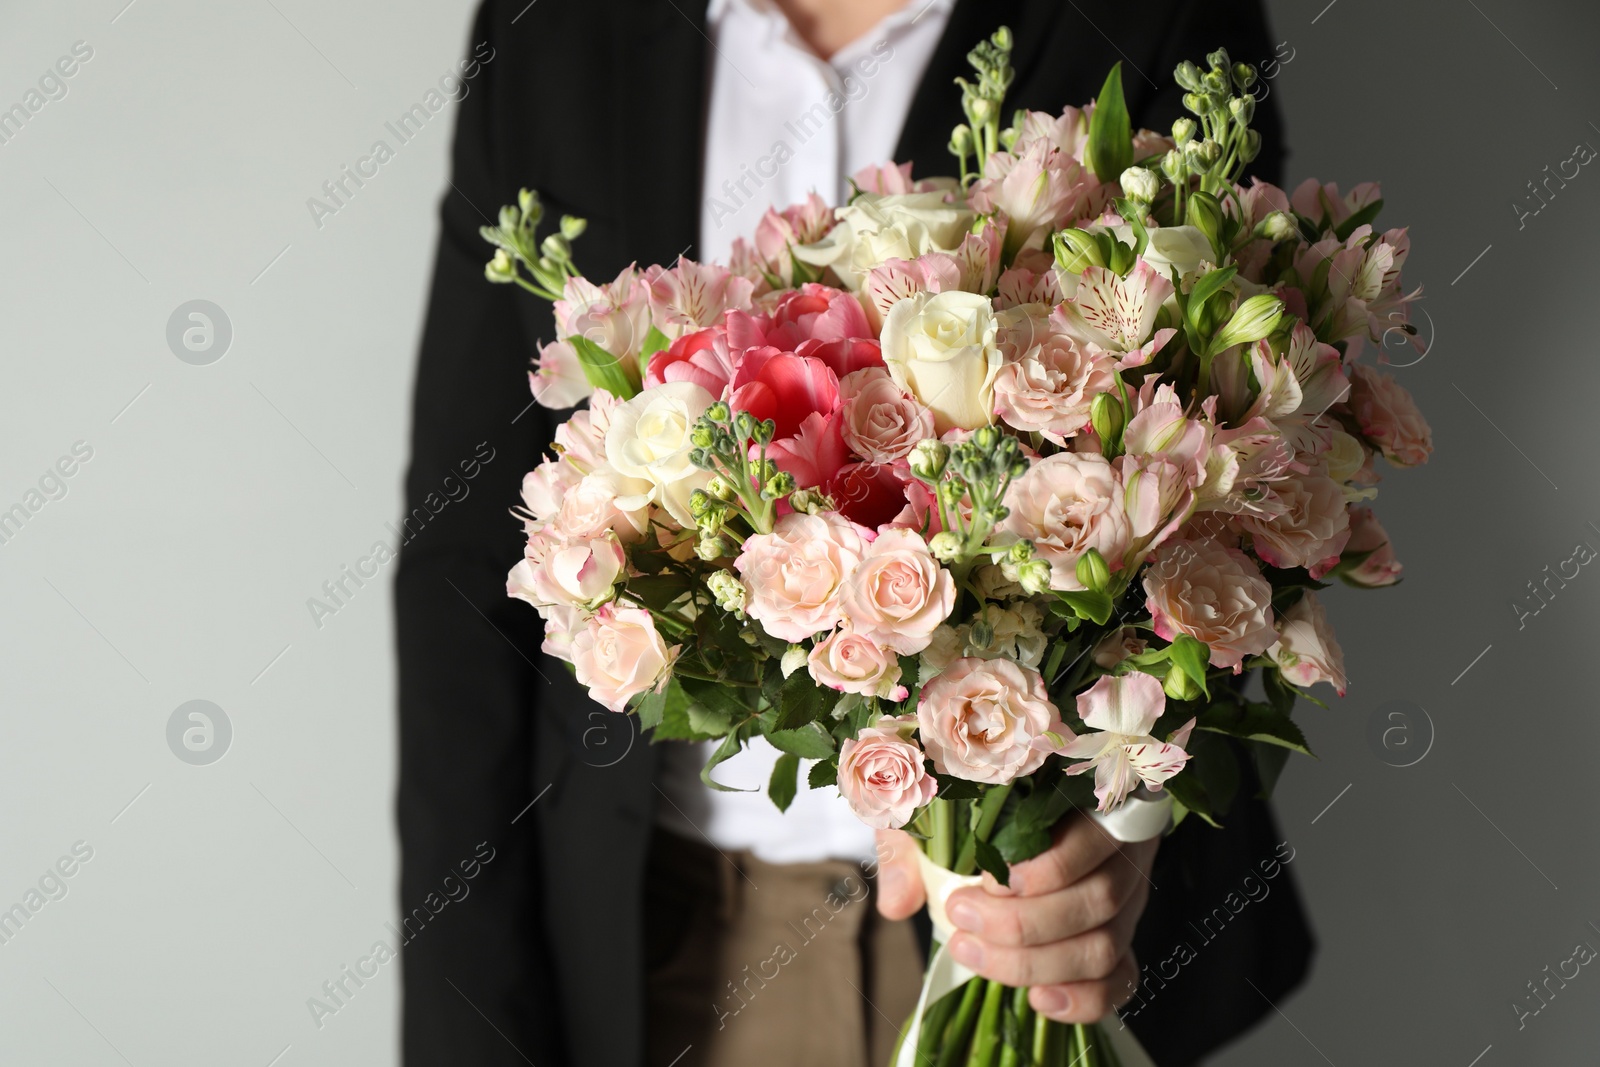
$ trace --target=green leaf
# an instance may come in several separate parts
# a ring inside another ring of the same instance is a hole
[[[700,772],[701,781],[712,789],[723,792],[750,791],[724,785],[711,777],[711,772],[719,765],[739,752],[742,747],[741,731],[735,731],[727,735]]]
[[[1334,228],[1334,233],[1340,242],[1347,240],[1354,231],[1363,225],[1371,224],[1381,211],[1384,201],[1380,198],[1370,203],[1358,211],[1352,214]]]
[[[837,784],[837,765],[831,758],[817,761],[812,767],[808,776],[808,786],[814,789]]]
[[[775,728],[779,730],[796,730],[815,722],[823,713],[828,702],[825,697],[836,694],[817,685],[806,670],[797,670],[786,679],[778,690],[777,709]]]
[[[1179,635],[1172,643],[1167,651],[1168,658],[1174,667],[1180,670],[1199,686],[1202,692],[1209,698],[1207,675],[1210,649],[1208,645],[1188,635]],[[1192,695],[1192,691],[1180,691],[1184,695]]]
[[[690,583],[687,577],[678,573],[667,573],[658,575],[644,575],[628,578],[626,587],[628,595],[637,600],[647,608],[657,611],[662,611],[690,590]]]
[[[604,389],[622,399],[630,399],[639,391],[637,386],[627,374],[618,358],[582,335],[572,334],[566,340],[572,345],[588,381],[596,388]]]
[[[1113,605],[1110,596],[1103,592],[1085,591],[1061,591],[1056,594],[1061,600],[1071,607],[1078,617],[1092,621],[1097,625],[1104,625],[1112,615]]]
[[[1279,745],[1252,741],[1248,743],[1262,787],[1259,796],[1265,800],[1271,798],[1282,771],[1290,757],[1290,749]]]
[[[768,795],[781,812],[786,811],[796,794],[800,757],[786,753],[778,757],[774,765],[768,788]]]
[[[980,800],[984,792],[979,783],[946,775],[939,774],[933,771],[931,761],[925,761],[925,766],[938,783],[937,798],[944,800]]]
[[[691,703],[674,676],[666,688],[662,719],[651,735],[652,743],[668,740],[698,741],[711,739],[711,735],[698,732],[690,722],[689,713]]]
[[[680,679],[681,686],[692,702],[709,712],[714,712],[729,720],[741,719],[748,716],[751,709],[743,694],[740,688],[706,680],[685,677]]]
[[[688,724],[695,733],[707,737],[718,737],[726,735],[733,729],[732,718],[722,711],[708,708],[698,703],[690,703],[686,708]]]
[[[1098,96],[1088,132],[1088,148],[1094,171],[1102,183],[1116,182],[1133,161],[1131,122],[1124,98],[1119,61],[1111,69]]]
[[[671,340],[652,324],[638,358],[642,377],[643,373],[647,367],[649,359],[658,352],[666,349],[671,345]]]
[[[813,722],[801,728],[788,730],[775,730],[766,734],[768,741],[779,751],[810,759],[823,759],[834,754],[834,742],[832,736],[818,724]]]
[[[1009,867],[999,851],[990,842],[980,839],[975,839],[975,857],[980,868],[988,872],[1002,885],[1009,886]]]
[[[667,698],[666,686],[645,694],[636,707],[639,723],[642,730],[652,730],[661,725],[664,715]]]
[[[1198,717],[1196,728],[1243,739],[1279,745],[1311,756],[1304,734],[1294,721],[1268,704],[1251,702],[1241,707],[1234,704],[1217,704],[1210,707]]]

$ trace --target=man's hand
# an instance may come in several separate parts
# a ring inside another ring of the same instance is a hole
[[[1092,1023],[1131,998],[1139,978],[1131,948],[1132,935],[1149,896],[1149,875],[1160,840],[1129,844],[1118,842],[1085,815],[1075,813],[1057,829],[1054,844],[1043,853],[1011,868],[1009,889],[984,873],[982,885],[957,890],[949,897],[947,914],[957,930],[948,943],[953,957],[983,977],[1017,987],[1030,986],[1029,1004],[1042,1015],[1065,1023]],[[878,909],[887,919],[905,919],[924,906],[925,897],[916,860],[917,842],[902,831],[879,831],[878,847],[881,860]]]

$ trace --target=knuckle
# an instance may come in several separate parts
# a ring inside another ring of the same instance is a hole
[[[1097,981],[1107,979],[1115,970],[1120,954],[1115,938],[1108,930],[1103,928],[1084,935],[1083,950],[1083,965],[1088,977]]]
[[[1083,884],[1084,900],[1087,920],[1094,925],[1099,925],[1107,922],[1117,915],[1123,902],[1121,892],[1116,880],[1109,872],[1101,871],[1089,877]]]

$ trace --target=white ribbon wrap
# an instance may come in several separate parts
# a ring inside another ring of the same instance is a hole
[[[946,912],[947,900],[955,890],[981,883],[981,875],[962,876],[938,866],[919,850],[917,856],[935,937],[940,946],[929,964],[914,1014],[893,1067],[916,1067],[916,1053],[923,1015],[928,1006],[976,975],[957,961],[948,952],[948,942],[954,931]],[[1124,843],[1145,841],[1164,833],[1171,819],[1171,798],[1164,793],[1151,800],[1130,797],[1117,809],[1108,813],[1088,813],[1108,835]],[[1113,1010],[1100,1021],[1101,1029],[1124,1067],[1156,1067],[1131,1031],[1125,1027]]]

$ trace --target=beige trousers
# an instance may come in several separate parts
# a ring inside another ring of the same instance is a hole
[[[764,863],[745,852],[722,853],[705,844],[657,830],[651,853],[646,886],[647,1067],[886,1067],[899,1030],[914,1007],[921,980],[922,960],[909,922],[886,922],[875,912],[868,866],[840,861],[784,865]]]

